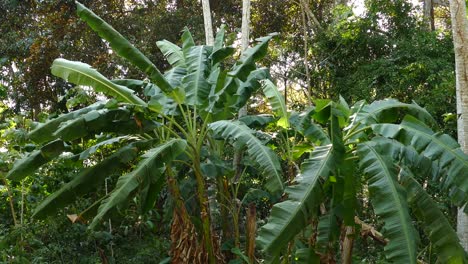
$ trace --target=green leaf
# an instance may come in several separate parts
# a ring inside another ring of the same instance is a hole
[[[188,56],[189,50],[196,45],[191,34],[187,27],[185,27],[183,31],[183,33],[181,37],[182,43],[182,50],[185,56]]]
[[[429,121],[435,123],[434,119],[426,110],[415,103],[410,104],[402,103],[397,100],[393,99],[388,99],[384,100],[376,101],[368,105],[364,105],[356,114],[353,119],[353,124],[361,123],[366,125],[373,124],[381,122],[393,122],[397,120],[398,116],[394,110],[401,109],[406,109],[418,116],[421,120]]]
[[[187,64],[187,75],[182,79],[182,83],[185,90],[186,96],[186,103],[189,105],[201,105],[208,100],[209,95],[211,87],[207,80],[209,70],[208,63],[208,57],[210,52],[207,46],[196,46],[191,48],[186,58]]]
[[[157,41],[156,43],[158,47],[161,51],[171,66],[176,67],[186,67],[184,54],[183,53],[181,48],[174,44],[166,40],[161,40],[163,41]]]
[[[334,243],[339,235],[340,227],[338,224],[336,216],[333,209],[324,215],[319,217],[319,221],[317,227],[317,237],[316,246],[318,251],[322,253],[326,253],[330,251],[330,246]]]
[[[100,37],[108,41],[112,49],[120,56],[126,59],[149,76],[150,80],[164,91],[168,92],[172,90],[171,86],[152,62],[139,50],[135,47],[118,32],[98,16],[88,9],[83,5],[76,1],[77,9],[77,13],[94,31],[98,33]]]
[[[275,34],[271,34],[271,35],[257,39],[258,44],[245,50],[242,54],[240,59],[237,64],[233,68],[229,75],[234,76],[238,78],[243,81],[245,81],[250,73],[252,71],[256,69],[255,62],[259,60],[264,57],[267,53],[268,43]]]
[[[433,248],[437,255],[438,259],[438,263],[467,263],[468,259],[464,250],[461,246],[457,235],[451,226],[444,213],[439,210],[438,206],[431,198],[418,182],[414,178],[409,170],[403,168],[400,172],[400,176],[403,187],[406,189],[408,196],[408,202],[410,205],[416,218],[424,223],[424,230],[432,244]]]
[[[272,192],[282,191],[284,187],[283,181],[281,173],[281,168],[279,160],[275,153],[269,148],[263,145],[261,141],[255,136],[253,131],[244,124],[238,121],[226,121],[218,121],[210,124],[209,127],[214,133],[214,135],[223,139],[232,141],[235,148],[239,150],[246,146],[247,150],[247,155],[257,163],[262,174],[267,177],[267,182],[266,187]]]
[[[401,124],[379,124],[371,126],[374,132],[388,138],[392,138],[401,142],[405,145],[412,145],[418,152],[434,161],[438,161],[438,166],[446,172],[438,174],[442,179],[443,187],[449,189],[458,189],[463,191],[456,196],[454,192],[450,194],[452,199],[457,205],[461,206],[467,202],[468,198],[466,194],[468,193],[468,156],[464,154],[457,142],[452,138],[445,134],[435,133],[422,122],[411,116],[406,116]]]
[[[72,83],[85,86],[90,86],[94,88],[96,92],[102,92],[108,95],[113,96],[120,100],[125,102],[143,106],[147,104],[132,92],[134,91],[124,86],[118,85],[109,80],[97,71],[87,64],[79,62],[70,61],[63,59],[55,59],[51,68],[52,74]]]
[[[127,140],[131,138],[128,136],[121,136],[119,137],[114,137],[100,142],[90,147],[84,151],[80,153],[79,158],[80,160],[84,160],[86,159],[94,153],[101,147],[107,145],[111,145],[122,140]]]
[[[279,91],[275,84],[267,79],[263,81],[262,89],[264,94],[267,98],[270,104],[275,115],[279,117],[278,126],[285,128],[289,128],[289,118],[288,113],[283,95]]]
[[[45,123],[39,125],[27,135],[32,140],[37,143],[43,143],[57,138],[53,134],[57,129],[61,123],[78,118],[78,117],[91,111],[98,110],[104,107],[105,104],[103,102],[99,102],[94,104],[78,110],[65,114],[63,114],[54,119],[49,120]]]
[[[273,116],[269,115],[247,115],[240,118],[239,117],[239,121],[251,128],[257,128],[264,127],[270,123],[271,123],[276,120]]]
[[[53,214],[59,209],[75,200],[80,196],[85,194],[99,185],[103,184],[105,179],[106,178],[124,169],[128,164],[128,163],[136,158],[140,150],[149,147],[153,141],[149,141],[135,142],[123,147],[108,157],[96,164],[95,166],[84,169],[74,176],[72,180],[50,195],[36,207],[33,213],[33,217],[40,218]]]
[[[153,121],[144,119],[135,115],[132,115],[132,112],[124,108],[119,108],[115,109],[104,109],[91,111],[73,120],[68,121],[61,124],[57,131],[55,131],[54,136],[59,137],[66,141],[69,141],[84,137],[93,133],[112,132],[123,134],[138,134],[153,130],[155,128],[159,125]]]
[[[116,188],[110,193],[109,197],[103,200],[98,210],[98,213],[89,226],[90,229],[94,229],[109,212],[109,211],[125,202],[138,187],[147,185],[151,181],[157,181],[157,179],[165,176],[160,172],[160,168],[165,166],[165,164],[170,162],[186,149],[187,144],[185,140],[179,139],[173,139],[155,148],[150,150],[146,153],[133,171],[120,177],[117,182]]]
[[[232,98],[237,100],[235,104],[235,109],[236,111],[246,104],[249,99],[251,98],[252,94],[256,92],[261,86],[260,81],[269,78],[270,76],[269,70],[266,68],[261,68],[255,70],[251,72],[245,82],[241,82],[234,97]],[[232,105],[231,101],[227,101],[229,105]]]
[[[41,149],[34,151],[25,157],[15,162],[12,168],[5,177],[13,181],[20,181],[25,177],[31,174],[44,164],[57,157],[66,149],[65,143],[61,140],[55,140],[43,146]]]
[[[385,224],[383,230],[384,236],[390,240],[384,249],[387,260],[396,263],[417,263],[416,258],[418,238],[410,217],[408,205],[406,199],[406,191],[397,183],[397,169],[390,156],[381,155],[379,151],[385,151],[379,149],[375,142],[366,142],[358,145],[358,154],[360,158],[360,166],[368,177],[370,198],[376,214],[382,218]]]
[[[311,153],[311,157],[302,164],[301,173],[294,179],[294,185],[287,187],[285,191],[288,198],[286,201],[276,204],[273,207],[267,224],[260,228],[257,239],[259,246],[268,254],[272,256],[278,255],[281,249],[285,247],[299,232],[309,224],[309,219],[316,214],[317,209],[321,202],[321,187],[320,178],[324,179],[328,178],[334,163],[334,158],[332,145],[327,145],[318,147]]]
[[[326,132],[320,125],[313,122],[312,117],[315,113],[314,108],[310,108],[300,113],[293,113],[290,117],[289,121],[292,127],[310,141],[315,144],[320,145],[327,145],[331,143],[331,142]]]

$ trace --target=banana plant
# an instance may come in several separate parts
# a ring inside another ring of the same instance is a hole
[[[351,107],[341,98],[338,102],[329,100],[316,100],[314,106],[301,113],[276,114],[277,118],[289,116],[289,123],[295,132],[295,140],[300,137],[309,144],[311,151],[303,155],[300,170],[291,185],[286,187],[283,201],[274,205],[267,222],[258,232],[257,242],[270,263],[336,263],[351,263],[353,241],[359,227],[360,205],[369,199],[375,214],[383,221],[382,238],[386,260],[392,263],[418,263],[419,235],[414,226],[416,222],[420,224],[438,257],[439,263],[467,263],[467,254],[461,246],[454,230],[445,216],[426,191],[428,183],[437,182],[439,190],[447,192],[455,206],[464,206],[468,200],[468,157],[460,148],[456,141],[449,136],[432,130],[433,120],[429,113],[415,103],[407,104],[390,99],[368,103],[361,101]],[[341,244],[341,253],[335,251]]]
[[[217,34],[214,46],[196,45],[189,31],[184,29],[181,40],[181,47],[162,39],[157,45],[173,68],[162,74],[145,55],[102,19],[77,1],[77,15],[110,44],[116,54],[126,59],[148,76],[147,80],[109,79],[87,64],[61,58],[54,60],[51,70],[54,75],[76,85],[92,87],[95,91],[112,98],[60,116],[39,125],[29,133],[29,138],[37,144],[37,150],[15,162],[7,176],[10,180],[19,181],[33,174],[41,166],[59,157],[65,151],[74,152],[73,159],[86,160],[93,158],[95,164],[79,171],[72,180],[46,198],[34,211],[33,216],[38,218],[52,214],[78,197],[91,191],[103,183],[107,177],[117,176],[115,188],[97,202],[100,207],[88,227],[92,229],[98,228],[104,219],[136,197],[144,213],[154,206],[161,190],[165,185],[173,196],[179,216],[172,226],[174,235],[184,227],[196,227],[194,233],[188,234],[196,243],[184,243],[174,240],[171,252],[173,264],[196,257],[201,263],[221,263],[225,261],[220,251],[215,227],[212,223],[208,190],[211,185],[222,189],[222,181],[213,180],[209,168],[222,146],[215,138],[245,151],[258,171],[266,180],[266,186],[272,193],[280,193],[284,190],[280,161],[273,151],[257,138],[255,132],[242,123],[232,121],[238,111],[261,86],[261,81],[270,77],[266,68],[257,68],[256,62],[266,54],[268,42],[275,35],[270,35],[257,40],[257,44],[243,52],[237,60],[234,56],[235,49],[224,45],[224,27]],[[184,202],[177,183],[181,178],[190,177],[197,183],[192,191],[197,197],[197,214],[189,216]],[[95,154],[105,145],[115,148],[111,154],[98,158]],[[198,218],[202,225],[195,225],[189,221],[194,218]],[[84,148],[83,142],[95,142],[92,146]],[[222,178],[227,175],[215,175]]]

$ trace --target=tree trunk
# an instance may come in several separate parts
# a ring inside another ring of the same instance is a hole
[[[241,45],[242,51],[244,51],[248,48],[249,44],[250,26],[250,0],[243,0],[242,13],[242,18],[241,39]],[[239,117],[241,117],[247,115],[247,106],[243,106],[239,111],[238,113]]]
[[[428,28],[429,29],[432,31],[436,30],[435,29],[434,16],[434,4],[433,0],[424,0],[424,6],[423,4],[424,14],[424,18]]]
[[[203,13],[204,21],[205,33],[206,41],[206,45],[211,46],[215,45],[214,44],[213,28],[212,25],[211,12],[209,0],[202,0]]]
[[[457,122],[458,128],[458,141],[462,149],[466,153],[468,153],[468,23],[466,17],[466,5],[465,0],[450,0],[450,9],[452,24],[453,39],[455,52],[456,80],[457,113],[458,118]],[[457,219],[457,233],[460,239],[460,241],[465,250],[468,250],[468,216],[463,212],[463,208],[459,208]]]
[[[250,0],[243,0],[242,13],[242,17],[241,40],[241,48],[243,52],[248,48],[249,44],[250,26]],[[243,169],[241,165],[242,151],[237,151],[234,156],[233,160],[235,171],[235,178],[234,176],[235,181],[239,180]],[[240,118],[247,115],[247,104],[239,109],[238,113],[238,117]]]

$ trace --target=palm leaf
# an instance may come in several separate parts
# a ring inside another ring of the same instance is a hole
[[[289,128],[289,120],[288,113],[283,95],[279,91],[275,84],[271,81],[266,78],[263,82],[262,89],[264,94],[267,98],[270,104],[275,115],[279,117],[278,125],[284,128]]]
[[[364,172],[368,177],[370,197],[372,203],[376,214],[384,219],[384,235],[389,239],[389,243],[384,248],[387,260],[396,263],[412,263],[416,264],[417,240],[417,234],[413,227],[409,213],[408,205],[406,201],[406,193],[396,180],[397,178],[397,171],[396,167],[392,162],[391,157],[379,154],[381,150],[376,148],[375,142],[366,142],[358,145],[358,154],[360,158],[360,165]]]
[[[33,130],[28,134],[29,139],[30,139],[37,143],[43,143],[57,138],[53,134],[57,129],[61,123],[78,118],[78,117],[91,111],[98,110],[104,107],[106,105],[102,102],[99,102],[86,107],[66,114],[63,114],[54,119],[50,120],[45,123],[40,124]]]
[[[438,206],[421,186],[414,178],[409,170],[403,169],[400,172],[400,176],[403,187],[407,190],[408,200],[414,214],[418,219],[424,223],[424,230],[431,242],[438,257],[438,263],[467,263],[468,261],[465,251],[461,246],[457,235],[451,226],[445,215],[439,210]]]
[[[441,177],[444,188],[455,190],[459,189],[463,192],[453,193],[450,194],[453,201],[460,206],[467,202],[468,184],[468,156],[464,154],[457,142],[447,134],[435,133],[422,122],[411,116],[406,116],[401,124],[379,124],[371,126],[374,132],[388,138],[393,138],[401,142],[406,145],[412,145],[418,152],[434,161],[438,161],[438,166],[446,172],[438,174]]]
[[[94,88],[96,92],[102,92],[108,95],[113,96],[122,101],[138,105],[144,106],[147,104],[132,92],[134,91],[124,86],[118,85],[109,80],[97,71],[87,64],[79,62],[70,61],[63,59],[55,59],[51,68],[52,74],[72,83],[85,86],[90,86]]]
[[[21,180],[35,171],[42,165],[59,156],[67,147],[62,140],[55,140],[43,146],[41,149],[34,151],[25,157],[15,162],[12,168],[5,177],[13,181],[19,181]]]
[[[334,163],[334,158],[332,145],[327,145],[318,147],[311,153],[311,157],[302,164],[301,173],[295,178],[294,185],[287,187],[285,192],[288,196],[288,200],[274,205],[267,224],[260,228],[257,239],[257,242],[264,251],[271,256],[275,256],[279,254],[281,249],[285,247],[299,232],[309,224],[309,219],[317,214],[317,209],[321,201],[321,186],[320,179],[327,179]]]
[[[149,76],[150,80],[164,91],[169,93],[172,89],[171,86],[152,62],[139,50],[135,47],[118,32],[98,16],[77,1],[77,13],[94,31],[98,33],[100,37],[108,41],[112,49],[120,56],[126,59]]]
[[[108,213],[112,209],[126,201],[132,193],[140,186],[144,186],[153,181],[157,181],[157,179],[164,176],[161,172],[160,169],[177,157],[179,154],[185,150],[187,143],[181,139],[173,139],[155,148],[150,150],[143,156],[143,160],[139,162],[135,169],[129,173],[120,177],[118,181],[115,189],[111,192],[109,197],[102,201],[97,214],[89,226],[90,229],[94,229]]]
[[[191,48],[186,58],[187,64],[187,75],[182,79],[182,83],[185,90],[187,104],[192,105],[202,105],[208,98],[210,91],[211,87],[207,80],[209,70],[208,65],[209,49],[205,46],[196,46]]]
[[[280,163],[275,153],[269,148],[263,145],[261,141],[255,136],[253,131],[244,124],[238,121],[223,121],[212,122],[209,126],[216,136],[226,140],[232,141],[235,148],[239,150],[245,146],[247,149],[247,155],[254,160],[255,160],[261,170],[262,174],[267,177],[267,182],[266,186],[270,191],[275,192],[282,191],[284,187],[283,182]]]
[[[86,168],[74,176],[72,180],[50,195],[40,204],[35,209],[33,213],[33,217],[41,218],[46,216],[52,214],[62,207],[72,202],[81,195],[85,194],[97,186],[103,183],[104,179],[122,170],[127,166],[129,162],[135,159],[140,150],[149,147],[153,141],[142,141],[132,143],[120,149],[110,156],[92,167]]]

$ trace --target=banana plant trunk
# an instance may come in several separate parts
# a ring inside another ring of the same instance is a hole
[[[458,118],[457,122],[458,140],[462,150],[466,153],[468,153],[468,24],[466,16],[466,5],[465,0],[450,0],[450,8],[455,55],[456,77],[457,114]],[[460,239],[460,241],[465,250],[468,250],[468,216],[464,212],[464,208],[459,208],[457,218],[457,233]]]

